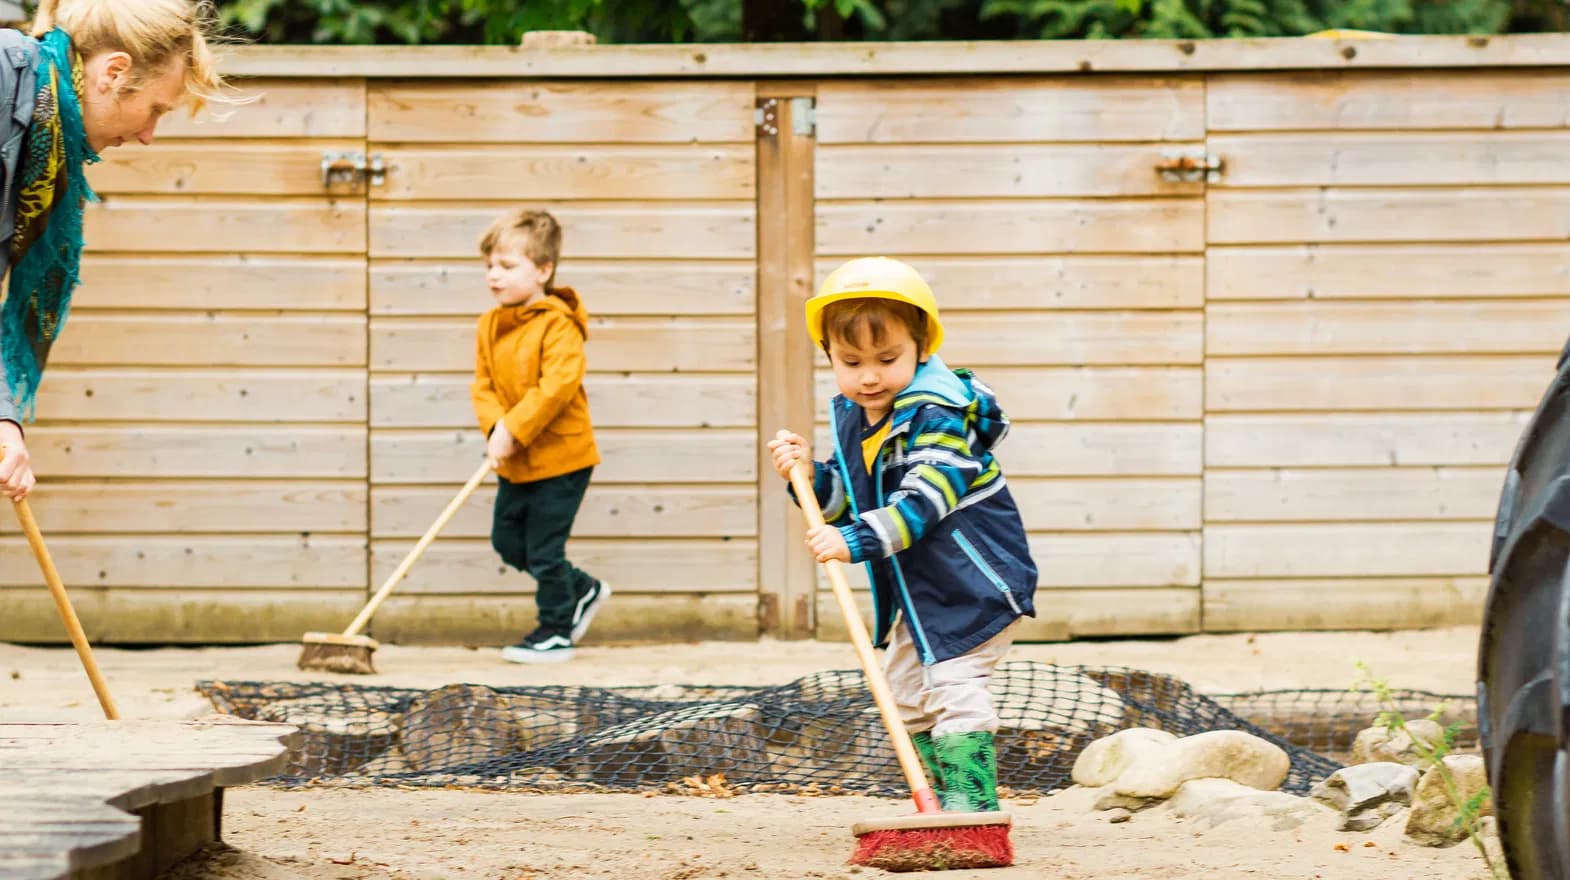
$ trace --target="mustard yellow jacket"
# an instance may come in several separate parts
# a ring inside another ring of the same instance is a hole
[[[512,482],[538,481],[599,464],[600,458],[593,434],[587,398],[582,383],[587,368],[584,351],[588,314],[572,288],[555,288],[531,306],[500,306],[480,316],[477,331],[476,376],[470,392],[481,429],[487,437],[498,422],[503,423],[518,443],[518,451],[499,462],[498,475]]]

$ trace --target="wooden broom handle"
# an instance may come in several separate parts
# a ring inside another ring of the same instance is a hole
[[[118,720],[120,716],[92,652],[90,646],[28,504],[25,499],[13,501],[15,510],[32,551],[42,571],[59,613],[105,715],[108,720]]]
[[[376,611],[398,582],[406,575],[418,558],[481,483],[492,468],[491,462],[487,459],[475,472],[420,539],[416,545],[381,586],[348,627],[341,634],[347,637],[356,636],[369,622]]]
[[[859,661],[919,812],[937,812],[941,809],[922,768],[911,738],[899,714],[891,688],[874,652],[873,645],[839,561],[831,560],[823,563]],[[799,504],[811,529],[826,524],[815,493],[813,464],[809,459],[797,460],[789,475]]]

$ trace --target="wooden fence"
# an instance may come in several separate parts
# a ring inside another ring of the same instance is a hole
[[[28,433],[43,484],[34,506],[91,635],[112,642],[290,641],[307,629],[338,628],[399,560],[478,461],[481,445],[468,400],[475,317],[488,306],[475,241],[490,219],[521,204],[549,207],[566,227],[561,280],[583,292],[591,312],[588,386],[603,457],[570,548],[575,559],[617,586],[595,640],[839,636],[800,542],[800,527],[761,451],[760,436],[812,424],[833,384],[801,328],[800,304],[828,268],[853,255],[899,255],[928,274],[946,311],[948,361],[973,367],[998,390],[1016,425],[1000,455],[1022,506],[1043,578],[1030,638],[1288,628],[1409,627],[1477,619],[1490,525],[1504,465],[1570,328],[1570,98],[1569,37],[1503,38],[774,47],[601,47],[557,50],[248,48],[230,62],[256,100],[221,121],[172,121],[157,146],[114,149],[88,173],[104,202],[89,210],[86,276]],[[513,638],[532,621],[532,584],[488,547],[490,499],[477,496],[384,607],[375,634],[399,641],[496,643]],[[0,532],[0,640],[61,641],[61,631],[20,535]],[[365,172],[324,185],[323,160],[350,168],[361,156]],[[1216,173],[1157,173],[1185,156]]]

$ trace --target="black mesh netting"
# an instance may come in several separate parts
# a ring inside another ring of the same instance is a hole
[[[903,795],[904,783],[861,672],[829,670],[781,686],[495,687],[461,684],[430,690],[326,683],[200,682],[198,687],[220,711],[249,719],[285,722],[299,727],[287,769],[273,784],[325,783],[544,790],[787,791]],[[1371,725],[1380,708],[1370,695],[1339,691],[1279,691],[1206,697],[1173,677],[1123,668],[1067,667],[1015,660],[998,666],[992,689],[1002,724],[996,740],[1000,785],[1017,794],[1064,788],[1079,751],[1093,740],[1132,726],[1156,727],[1181,736],[1211,730],[1243,730],[1285,747],[1293,762],[1283,790],[1301,794],[1339,767],[1357,731]],[[1456,718],[1469,725],[1475,710],[1468,699],[1401,690],[1393,695],[1406,717],[1422,717],[1446,700]]]

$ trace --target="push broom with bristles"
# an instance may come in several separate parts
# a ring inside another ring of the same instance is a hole
[[[488,461],[480,466],[400,564],[385,581],[343,633],[307,632],[302,639],[302,651],[296,665],[300,670],[360,674],[375,674],[373,655],[379,644],[375,639],[360,634],[395,585],[402,580],[418,558],[484,479],[493,465]]]
[[[916,814],[854,823],[852,830],[858,843],[849,863],[894,871],[943,870],[1008,866],[1012,864],[1011,815],[1001,812],[945,813],[926,777],[908,731],[900,717],[890,687],[877,658],[839,561],[831,560],[823,563],[860,663],[915,804]],[[811,461],[798,461],[791,471],[791,483],[810,528],[824,525],[824,519],[814,491]]]

